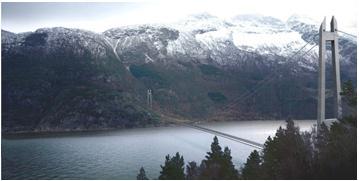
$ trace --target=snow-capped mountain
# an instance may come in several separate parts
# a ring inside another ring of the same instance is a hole
[[[74,51],[81,55],[85,48],[96,56],[105,56],[105,49],[109,48],[119,60],[130,64],[136,62],[164,61],[170,59],[175,59],[179,57],[189,60],[195,59],[203,63],[215,63],[218,65],[228,66],[237,65],[244,61],[245,57],[251,58],[252,55],[268,56],[268,61],[275,60],[278,55],[284,58],[289,57],[309,42],[311,44],[302,49],[303,52],[310,50],[311,46],[316,44],[318,37],[316,36],[319,26],[318,22],[305,18],[296,15],[289,18],[287,23],[272,17],[257,15],[242,15],[236,16],[228,20],[221,19],[206,13],[191,16],[176,23],[129,26],[110,29],[100,34],[82,30],[62,28],[50,28],[40,29],[32,33],[30,32],[18,34],[3,31],[2,39],[3,49],[5,52],[11,47],[23,45],[33,37],[45,36],[44,42],[48,49],[47,51],[68,48]],[[314,69],[316,62],[318,47],[311,50],[301,61],[308,68]],[[357,45],[354,40],[344,36],[341,38],[351,46]],[[344,63],[348,58],[343,55]],[[341,47],[342,51],[349,47]],[[134,54],[138,58],[132,58]]]
[[[119,56],[126,53],[135,47],[136,50],[143,52],[143,59],[151,61],[182,57],[189,60],[196,59],[204,63],[208,60],[219,65],[230,66],[240,64],[238,57],[250,56],[252,54],[267,56],[269,60],[276,59],[275,56],[289,57],[309,42],[309,44],[301,50],[304,52],[308,51],[313,45],[317,44],[319,24],[312,20],[298,16],[291,16],[286,23],[276,18],[257,15],[240,15],[227,20],[221,19],[206,13],[191,16],[186,19],[171,24],[163,25],[146,25],[117,28],[106,31],[103,34],[109,38],[111,42],[115,42],[116,51]],[[302,60],[301,65],[305,65],[308,68],[314,69],[316,63],[318,48],[314,47]],[[343,36],[343,39],[350,42],[352,46],[356,44],[354,40]],[[142,49],[138,49],[139,44],[143,44]],[[345,62],[348,58],[343,57]],[[149,51],[142,51],[147,48]]]
[[[214,114],[221,120],[233,115],[237,119],[262,119],[271,118],[282,119],[288,116],[293,116],[299,119],[312,119],[315,114],[318,50],[317,46],[319,23],[299,16],[292,16],[285,22],[272,17],[257,15],[241,15],[228,19],[222,19],[203,12],[169,24],[149,24],[118,27],[99,33],[84,30],[59,27],[53,28],[42,28],[35,31],[17,34],[2,30],[1,36],[2,46],[3,87],[2,96],[4,101],[3,122],[3,132],[28,131],[52,131],[100,129],[141,126],[148,124],[158,124],[156,113],[162,113],[187,118],[201,118],[212,119]],[[339,43],[342,80],[356,80],[356,62],[357,56],[355,39],[340,34]],[[149,88],[153,90],[153,111],[146,108],[146,92]],[[257,90],[254,98],[242,100],[247,91],[253,92],[257,84],[261,84],[261,90]],[[224,115],[217,113],[225,106],[235,108]],[[297,108],[291,109],[294,104]],[[300,50],[299,54],[292,56]]]
[[[20,51],[29,50],[40,49],[44,52],[49,55],[53,54],[57,54],[60,52],[71,52],[75,56],[83,56],[87,51],[91,52],[91,55],[98,58],[102,58],[105,56],[106,50],[108,46],[104,40],[104,35],[94,33],[89,31],[77,29],[71,29],[60,27],[56,27],[54,28],[43,28],[39,29],[34,32],[29,32],[17,34],[5,31],[2,31],[2,51]]]

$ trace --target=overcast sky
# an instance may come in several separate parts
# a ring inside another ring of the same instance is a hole
[[[101,32],[107,29],[115,27],[134,24],[153,23],[160,23],[173,22],[192,14],[207,12],[221,18],[228,18],[240,14],[261,14],[276,17],[284,21],[293,14],[305,15],[319,22],[326,16],[329,21],[333,14],[337,17],[339,29],[356,34],[357,18],[357,0],[327,0],[323,1],[315,0],[238,0],[180,0],[176,1],[172,0],[163,1],[159,0],[153,1],[148,0],[145,1],[98,3],[82,2],[78,3],[70,2],[50,3],[46,2],[30,3],[22,3],[6,2],[1,4],[1,25],[2,29],[8,30],[14,32],[34,31],[38,28],[59,26],[85,29],[97,32]]]

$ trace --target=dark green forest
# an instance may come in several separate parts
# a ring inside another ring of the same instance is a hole
[[[206,156],[199,165],[194,161],[184,164],[184,158],[177,152],[172,158],[169,154],[165,157],[165,161],[161,168],[160,176],[152,179],[182,180],[186,179],[191,180],[195,179],[216,180],[220,179],[225,180],[246,179],[250,180],[261,179],[357,179],[357,143],[356,139],[357,135],[356,111],[355,111],[329,126],[323,123],[316,129],[313,128],[311,132],[301,132],[291,119],[287,119],[286,128],[279,127],[275,135],[267,138],[263,150],[258,151],[254,150],[248,157],[246,162],[240,169],[236,169],[232,161],[231,150],[227,147],[222,149],[216,136],[214,138],[209,151]],[[343,87],[342,97],[345,104],[356,110],[356,92],[351,82],[346,82]],[[142,166],[136,179],[144,180],[148,178]]]

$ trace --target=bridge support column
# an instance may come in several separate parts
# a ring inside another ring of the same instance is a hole
[[[338,42],[337,23],[333,15],[331,22],[331,31],[325,31],[326,25],[326,19],[324,19],[320,27],[319,32],[320,37],[319,40],[319,71],[318,90],[318,94],[317,123],[318,127],[325,119],[325,87],[326,89],[325,82],[325,68],[326,46],[326,42],[329,41],[331,42],[332,60],[334,80],[335,81],[334,94],[334,113],[336,118],[341,118],[342,114],[341,100],[340,93],[341,91],[340,72]]]
[[[149,89],[147,91],[147,106],[152,109],[152,91],[153,90]]]

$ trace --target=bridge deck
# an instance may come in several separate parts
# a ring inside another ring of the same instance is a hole
[[[247,139],[242,138],[232,135],[218,131],[211,129],[202,127],[194,124],[188,123],[189,121],[175,119],[173,118],[168,118],[167,116],[166,120],[169,122],[179,125],[195,129],[219,136],[225,138],[241,143],[258,149],[263,149],[264,145]]]
[[[187,127],[195,129],[202,131],[218,136],[232,140],[258,149],[263,149],[264,147],[264,145],[260,143],[243,138],[242,138],[232,135],[218,131],[200,126],[193,124],[191,124],[189,120],[176,119],[162,115],[163,119],[171,123]],[[326,119],[325,122],[327,124],[331,124],[336,121],[338,120],[334,118],[331,119]]]
[[[232,135],[218,131],[207,128],[206,128],[196,125],[186,123],[182,123],[181,125],[192,128],[206,132],[212,134],[229,139],[230,139],[237,142],[253,147],[260,149],[263,149],[264,145],[247,139],[242,138]]]

